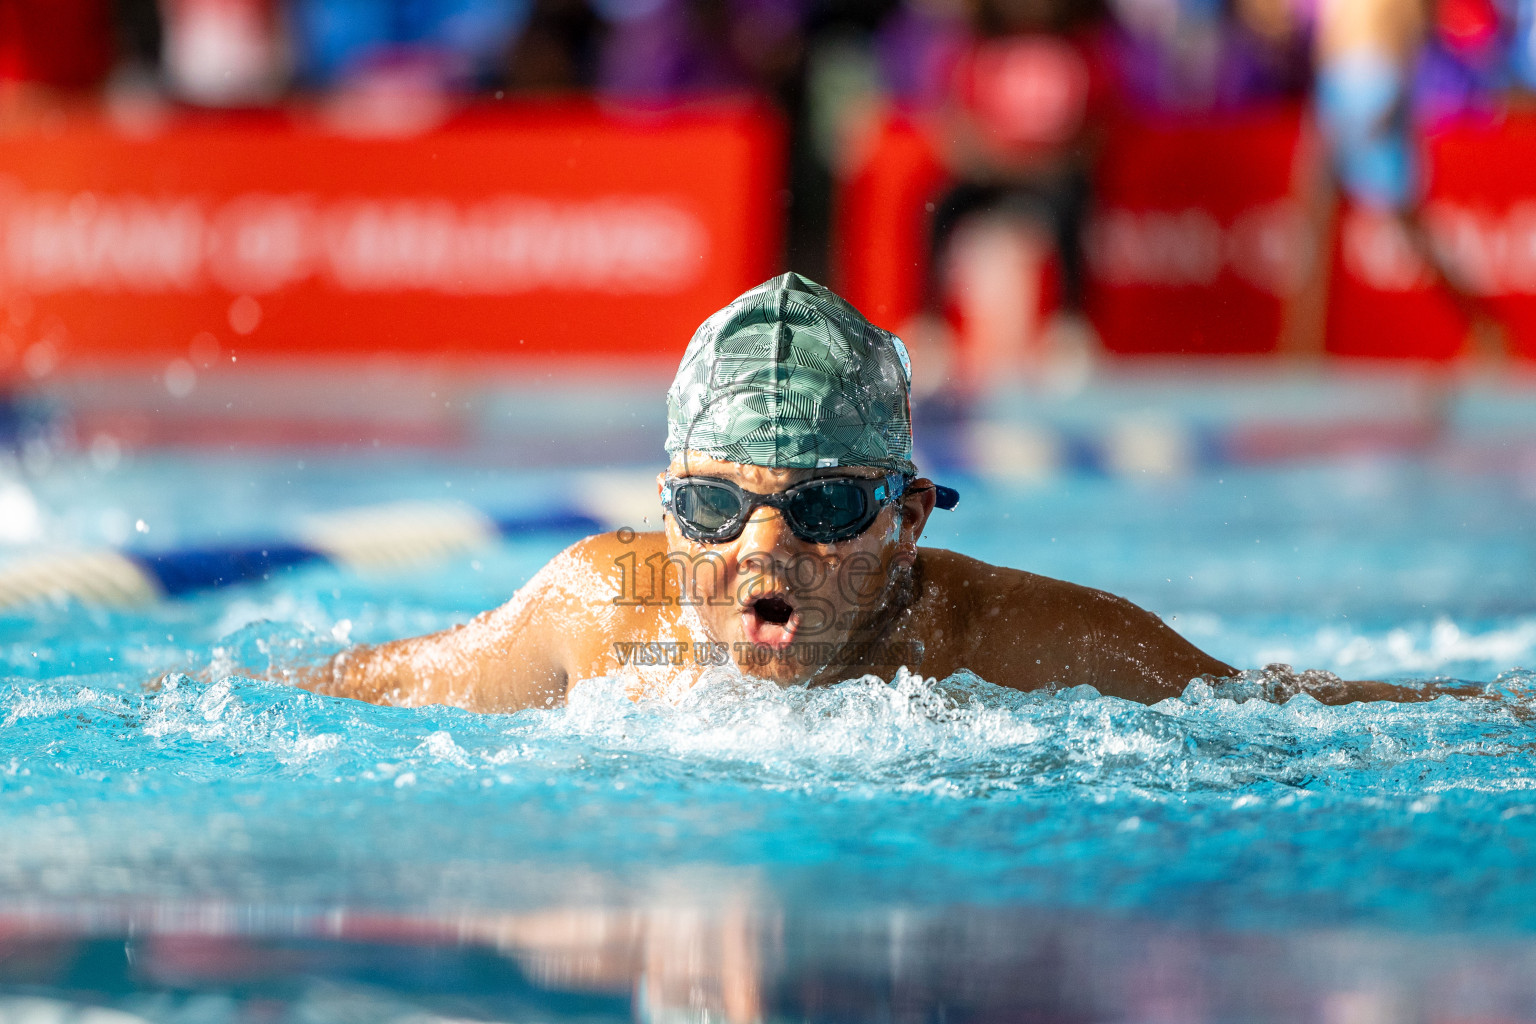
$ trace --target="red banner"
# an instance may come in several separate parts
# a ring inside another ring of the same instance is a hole
[[[619,115],[585,104],[480,110],[410,138],[353,138],[298,116],[183,119],[145,135],[125,133],[101,118],[78,118],[29,133],[0,135],[0,373],[117,357],[154,358],[183,355],[198,344],[254,355],[357,354],[516,356],[616,355],[675,360],[698,322],[736,294],[770,275],[778,261],[781,134],[775,118],[755,106],[723,106],[687,112]]]
[[[1169,125],[1118,124],[1102,160],[1088,245],[1091,279],[1090,312],[1107,348],[1117,352],[1264,352],[1277,345],[1283,292],[1301,239],[1289,192],[1300,114],[1290,109],[1238,120]],[[868,156],[845,182],[839,198],[839,279],[849,299],[880,323],[896,328],[917,309],[924,283],[928,210],[949,179],[925,133],[913,121],[891,116],[872,132]]]
[[[1092,279],[1091,315],[1107,349],[1124,353],[1256,353],[1273,351],[1278,343],[1284,297],[1300,260],[1301,226],[1291,195],[1300,117],[1294,109],[1244,115],[1240,120],[1161,125],[1119,125],[1103,155],[1087,248]]]
[[[1277,347],[1285,298],[1303,265],[1307,241],[1294,182],[1301,114],[1295,109],[1211,121],[1119,124],[1103,154],[1089,233],[1090,312],[1108,350],[1123,353],[1263,353]],[[1459,303],[1437,279],[1395,218],[1346,207],[1339,215],[1329,289],[1328,350],[1336,354],[1444,359],[1466,352],[1469,312],[1485,311],[1503,323],[1515,355],[1536,356],[1536,117],[1520,114],[1497,126],[1462,127],[1432,138],[1427,147],[1430,190],[1423,217],[1426,233],[1467,286],[1472,301]],[[925,274],[927,208],[948,181],[926,136],[907,120],[891,116],[870,133],[869,153],[843,185],[839,200],[839,278],[851,299],[879,322],[898,329],[919,303]]]
[[[928,206],[949,178],[925,132],[915,121],[899,116],[882,117],[872,129],[863,160],[841,184],[837,199],[835,234],[836,258],[835,287],[872,321],[896,331],[923,305],[927,258]]]
[[[1430,188],[1422,217],[1425,235],[1468,292],[1469,299],[1458,300],[1439,279],[1397,219],[1361,209],[1346,209],[1341,218],[1336,247],[1329,324],[1329,349],[1339,354],[1447,359],[1467,351],[1469,318],[1480,313],[1502,322],[1514,353],[1536,358],[1536,154],[1536,117],[1525,115],[1496,126],[1462,126],[1431,139],[1427,150]]]

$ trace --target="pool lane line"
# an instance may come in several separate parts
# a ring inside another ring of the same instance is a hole
[[[12,608],[63,597],[89,604],[123,608],[142,607],[167,598],[272,578],[274,574],[305,565],[329,565],[356,570],[400,568],[423,564],[490,546],[502,539],[541,533],[589,533],[604,529],[604,522],[583,510],[566,507],[538,513],[493,516],[457,503],[410,502],[345,511],[312,518],[296,539],[266,543],[192,547],[160,551],[104,549],[47,553],[0,567],[0,608]]]

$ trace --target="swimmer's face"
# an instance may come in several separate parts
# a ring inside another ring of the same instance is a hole
[[[785,685],[809,681],[879,610],[895,575],[915,560],[917,541],[933,505],[932,488],[910,488],[900,505],[886,505],[868,529],[853,538],[825,545],[798,539],[777,509],[765,506],[755,509],[738,538],[715,543],[696,542],[684,536],[671,515],[664,517],[668,547],[690,578],[680,582],[714,642],[728,644],[734,661],[744,672]],[[772,494],[809,479],[831,476],[883,477],[882,470],[860,467],[813,470],[764,468],[684,453],[673,459],[668,471],[674,477],[698,476],[729,480],[748,492]]]

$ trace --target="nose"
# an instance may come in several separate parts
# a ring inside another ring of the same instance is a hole
[[[753,556],[770,558],[776,564],[784,560],[782,556],[793,555],[797,541],[780,511],[765,505],[754,510],[738,539],[738,556],[744,560]]]

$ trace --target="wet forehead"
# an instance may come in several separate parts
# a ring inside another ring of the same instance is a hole
[[[846,467],[815,469],[771,468],[717,459],[697,453],[677,453],[670,462],[669,471],[673,476],[707,476],[732,480],[745,489],[760,493],[777,491],[814,477],[832,475],[878,478],[885,475],[885,471],[874,467]]]

